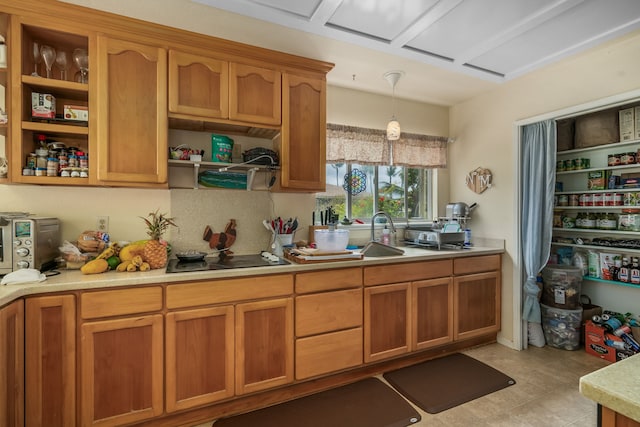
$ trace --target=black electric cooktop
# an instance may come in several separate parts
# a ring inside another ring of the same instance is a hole
[[[202,260],[196,261],[181,261],[177,259],[170,259],[166,268],[166,273],[178,273],[202,271],[213,270],[220,270],[240,268],[259,267],[286,265],[291,263],[281,258],[276,261],[270,261],[264,258],[259,254],[254,255],[237,255],[221,257],[206,257]]]

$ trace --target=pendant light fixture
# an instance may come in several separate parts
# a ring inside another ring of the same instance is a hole
[[[388,81],[392,88],[392,119],[388,122],[386,132],[387,136],[387,140],[391,141],[395,141],[400,138],[401,130],[400,125],[395,116],[395,87],[399,79],[404,75],[404,71],[390,71],[384,74],[384,78]]]

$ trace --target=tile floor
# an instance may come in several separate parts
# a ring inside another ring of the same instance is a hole
[[[500,370],[516,380],[515,385],[437,414],[427,414],[416,408],[423,419],[412,426],[431,426],[435,427],[468,426],[542,427],[555,426],[597,427],[596,404],[580,395],[578,386],[580,377],[588,373],[608,365],[609,363],[593,356],[586,354],[583,349],[575,351],[566,351],[547,346],[542,348],[531,347],[523,351],[516,351],[499,344],[492,344],[464,351],[464,353]],[[210,422],[196,427],[211,427]]]

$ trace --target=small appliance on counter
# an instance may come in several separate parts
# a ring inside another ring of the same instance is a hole
[[[448,249],[463,249],[465,241],[465,233],[461,230],[459,226],[455,229],[458,231],[452,231],[452,227],[448,227],[446,224],[443,226],[433,225],[409,227],[405,228],[404,233],[404,243],[408,246],[414,246],[437,250]]]
[[[477,207],[477,203],[474,203],[470,206],[465,203],[461,202],[453,202],[446,205],[445,213],[445,217],[438,218],[440,221],[444,221],[446,223],[454,222],[459,223],[462,229],[464,229],[468,220],[470,220],[470,215],[473,210]]]
[[[55,259],[58,255],[61,241],[60,224],[59,219],[50,217],[38,217],[22,212],[5,212],[0,214],[0,276],[21,269],[30,268],[45,271],[55,267]]]

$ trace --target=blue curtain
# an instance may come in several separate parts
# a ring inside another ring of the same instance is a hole
[[[555,187],[556,147],[556,127],[554,119],[522,126],[521,144],[522,162],[520,166],[521,197],[522,226],[521,245],[526,276],[524,291],[523,320],[536,323],[541,323],[540,307],[537,296],[539,289],[536,282],[536,276],[545,266],[549,258],[552,234],[553,216],[553,203]]]

